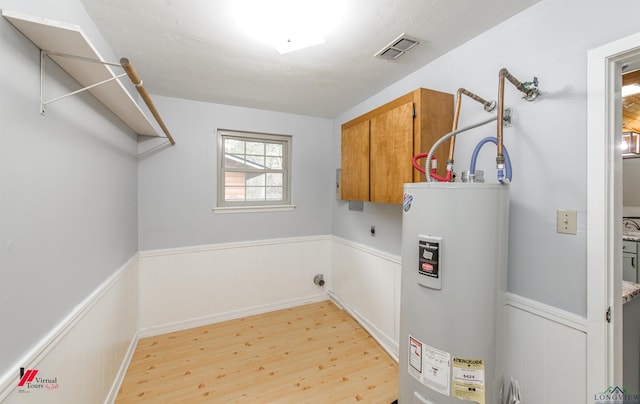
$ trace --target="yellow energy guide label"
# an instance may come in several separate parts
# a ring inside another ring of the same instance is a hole
[[[481,359],[454,357],[452,361],[452,378],[451,395],[454,397],[475,402],[481,404],[485,404],[485,382],[484,361]]]

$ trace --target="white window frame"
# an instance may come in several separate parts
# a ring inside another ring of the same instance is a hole
[[[213,213],[230,213],[253,212],[280,211],[289,211],[295,208],[291,200],[291,188],[292,136],[288,135],[271,134],[222,129],[218,129],[217,134],[218,139],[217,190],[216,206]],[[225,138],[233,138],[245,141],[268,142],[275,142],[283,144],[283,161],[282,170],[276,170],[284,174],[283,183],[283,199],[278,201],[269,201],[265,200],[257,201],[225,201],[225,175],[227,171],[263,172],[268,173],[268,169],[256,171],[251,169],[229,169],[225,167],[225,159],[226,159],[223,142]]]

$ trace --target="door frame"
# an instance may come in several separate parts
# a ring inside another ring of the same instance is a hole
[[[621,141],[621,76],[623,63],[640,61],[640,32],[593,49],[588,52],[587,76],[587,268],[587,367],[586,372],[587,394],[589,398],[611,386],[622,386],[622,302],[621,295],[622,273],[622,178],[622,163],[621,154],[617,148]],[[607,308],[611,309],[611,323],[606,321]]]

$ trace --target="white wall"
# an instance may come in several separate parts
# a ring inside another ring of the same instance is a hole
[[[331,200],[334,194],[334,174],[331,167],[331,120],[325,119],[155,96],[154,102],[177,142],[176,146],[145,155],[139,162],[140,250],[160,249],[240,241],[330,234]],[[215,214],[217,173],[217,129],[225,129],[291,135],[293,144],[292,181],[292,201],[296,208],[290,212]]]
[[[623,215],[628,216],[640,216],[640,158],[634,158],[630,159],[623,159],[623,202],[624,210]]]
[[[147,251],[141,253],[140,264],[140,327],[142,336],[150,336],[256,314],[327,299],[327,292],[331,283],[330,254],[330,238],[326,236],[303,237],[249,241],[182,248]],[[313,279],[316,274],[324,274],[325,286],[314,285]]]
[[[399,337],[400,305],[400,282],[401,266],[400,257],[388,254],[372,248],[340,238],[334,237],[332,245],[332,279],[331,296],[334,301],[344,308],[363,325],[367,330],[397,361],[399,349],[398,344]]]
[[[136,136],[117,118],[86,92],[49,105],[44,116],[39,114],[40,96],[40,51],[4,18],[0,18],[0,59],[2,63],[0,83],[0,380],[17,377],[19,367],[24,365],[29,353],[82,302],[137,252],[137,185]],[[79,25],[106,59],[114,59],[78,0],[48,1],[0,0],[0,8]],[[47,63],[47,99],[78,89],[79,85],[53,63]]]
[[[505,349],[505,378],[517,380],[520,385],[523,402],[532,403],[560,404],[571,403],[592,403],[594,398],[587,398],[586,375],[586,320],[582,317],[515,295],[507,295],[507,337]],[[608,386],[603,386],[602,391]]]
[[[586,138],[586,53],[590,49],[637,31],[636,15],[640,10],[640,3],[633,0],[610,2],[602,0],[544,0],[438,59],[338,117],[334,124],[334,167],[340,166],[340,124],[418,87],[425,87],[453,93],[462,86],[488,99],[497,99],[498,71],[505,66],[519,81],[530,81],[535,76],[539,77],[542,96],[532,104],[522,100],[519,92],[510,84],[506,83],[506,106],[514,109],[513,127],[504,130],[505,142],[513,163],[513,182],[511,187],[509,273],[509,292],[584,316],[586,311]],[[393,254],[399,254],[398,228],[401,224],[400,206],[373,207],[365,202],[365,212],[349,212],[345,203],[335,202],[333,208],[333,234],[346,239],[356,241]],[[459,136],[456,145],[456,170],[460,172],[468,167],[471,150],[482,137],[496,134],[495,124]],[[578,210],[578,235],[556,234],[556,213],[558,209]],[[479,121],[488,115],[474,101],[464,99],[459,127]],[[480,155],[477,168],[485,170],[487,180],[495,181],[495,148],[488,147]],[[375,238],[365,237],[371,224],[376,224],[378,230]]]

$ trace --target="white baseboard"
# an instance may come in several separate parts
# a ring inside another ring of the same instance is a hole
[[[315,295],[258,306],[250,307],[212,315],[156,326],[140,329],[138,334],[139,338],[145,338],[202,326],[216,323],[270,312],[322,301],[328,300],[327,293],[322,293]]]
[[[114,379],[108,394],[105,400],[105,404],[113,404],[117,398],[120,388],[124,380],[127,371],[135,352],[139,339],[137,331],[135,335],[131,341],[125,355],[123,360]]]
[[[330,290],[328,293],[330,299],[337,305],[345,311],[359,323],[378,343],[392,358],[397,364],[399,361],[399,349],[398,342],[394,340],[383,332],[374,324],[359,314],[356,310],[346,303],[337,295]]]

